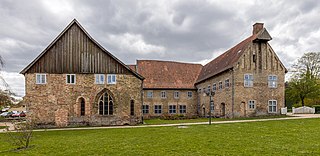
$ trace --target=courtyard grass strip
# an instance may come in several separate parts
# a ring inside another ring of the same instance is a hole
[[[34,137],[31,143],[32,148],[26,150],[15,152],[9,151],[10,145],[6,142],[0,143],[0,155],[97,155],[320,155],[320,144],[319,140],[320,132],[320,119],[297,119],[295,120],[277,120],[261,122],[252,122],[234,123],[207,125],[199,125],[185,126],[179,129],[177,126],[167,127],[124,128],[118,129],[101,129],[68,131],[50,131],[34,132]],[[5,134],[0,134],[1,138],[5,137]]]

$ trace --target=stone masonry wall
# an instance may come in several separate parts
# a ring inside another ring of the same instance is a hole
[[[206,115],[208,115],[209,105],[209,97],[203,95],[203,88],[207,89],[208,85],[210,85],[212,90],[212,85],[216,82],[217,88],[216,94],[214,97],[214,103],[215,109],[213,115],[223,116],[222,104],[225,104],[225,116],[230,117],[253,116],[273,114],[280,114],[280,110],[284,105],[284,90],[285,68],[277,57],[271,46],[267,43],[261,43],[261,52],[259,48],[259,43],[251,43],[234,67],[234,71],[230,70],[215,76],[195,86],[202,91],[199,93],[199,104],[201,111],[200,115],[204,115],[203,108],[205,109]],[[244,87],[244,74],[253,74],[254,79],[253,82],[253,87]],[[268,88],[268,75],[276,75],[278,80],[277,88]],[[277,100],[277,112],[273,113],[268,111],[268,100]],[[255,108],[251,110],[248,106],[249,99],[255,101]],[[232,91],[233,79],[234,77],[234,93],[233,114],[232,111]],[[225,79],[229,79],[230,84],[230,88],[225,88]],[[218,91],[218,84],[221,80],[223,84],[223,89]]]
[[[125,75],[117,74],[116,76],[117,84],[94,84],[95,79],[94,74],[76,74],[76,84],[66,84],[66,74],[47,74],[47,84],[36,84],[36,74],[25,74],[26,86],[26,94],[25,99],[29,112],[29,118],[39,124],[50,125],[54,125],[62,127],[72,124],[103,125],[112,125],[135,124],[141,122],[142,88],[142,81],[134,76],[132,75]],[[113,115],[107,116],[98,115],[98,110],[97,95],[104,90],[110,91],[114,99],[114,111]],[[79,99],[81,98],[85,99],[85,116],[80,116],[80,104]],[[130,116],[130,100],[134,100],[134,116]],[[104,78],[108,78],[106,74]]]
[[[231,84],[232,80],[232,73],[230,70],[219,75],[209,79],[197,85],[196,87],[202,91],[198,92],[199,100],[199,115],[204,116],[208,116],[210,107],[209,100],[210,102],[210,97],[205,94],[208,88],[209,85],[211,90],[212,90],[213,86],[213,84],[216,84],[217,89],[213,98],[214,104],[214,110],[212,113],[213,116],[231,116],[232,109],[231,104],[232,106],[232,88]],[[225,80],[226,80],[229,79],[230,84],[229,88],[225,86]],[[222,89],[219,89],[219,82],[222,82]]]
[[[190,118],[191,117],[197,115],[197,101],[198,99],[196,90],[148,90],[144,90],[144,105],[149,105],[149,114],[144,114],[144,118],[157,117],[164,115],[171,115],[180,114],[179,111],[179,105],[186,105],[186,113],[181,115],[184,115]],[[162,105],[162,113],[160,114],[155,114],[154,111],[154,105]],[[169,105],[176,105],[176,112],[178,113],[173,114],[169,114]],[[152,91],[153,93],[153,97],[148,99],[147,95],[147,91]],[[166,98],[161,98],[160,94],[161,94],[162,91],[165,91],[167,96]],[[179,93],[179,98],[174,98],[174,92],[176,91],[180,92]],[[190,99],[187,95],[188,91],[192,92],[192,96]]]

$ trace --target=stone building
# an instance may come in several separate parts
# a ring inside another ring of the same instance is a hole
[[[237,117],[279,114],[280,108],[284,106],[284,76],[287,71],[268,42],[272,39],[268,31],[264,28],[262,23],[253,24],[253,34],[210,62],[205,65],[168,61],[146,60],[138,60],[136,65],[126,65],[105,49],[91,37],[77,21],[73,20],[41,54],[25,68],[20,72],[25,75],[26,94],[24,98],[29,113],[28,117],[40,125],[47,125],[66,126],[74,124],[99,125],[122,125],[129,124],[133,125],[141,122],[142,118],[157,117],[165,115],[182,115],[190,117],[195,116],[207,116],[210,111],[212,115],[222,117]],[[210,106],[209,93],[215,93]]]
[[[280,107],[284,107],[284,84],[285,74],[287,71],[268,42],[272,39],[267,30],[263,27],[263,23],[257,23],[253,25],[253,34],[249,37],[230,49],[207,64],[203,67],[195,84],[198,89],[200,114],[207,115],[210,109],[214,116],[236,117],[245,116],[251,116],[273,114],[280,114]],[[215,92],[213,99],[213,105],[210,106],[209,101],[210,96],[205,95],[204,92]]]
[[[76,20],[73,20],[57,37],[41,54],[24,69],[20,72],[25,75],[26,94],[24,98],[26,104],[29,112],[28,117],[39,125],[46,125],[65,126],[74,124],[99,125],[113,125],[136,124],[141,122],[142,90],[143,77],[128,67],[104,48],[92,38]]]
[[[168,61],[148,60],[138,60],[136,65],[129,66],[140,74],[145,78],[143,84],[143,106],[142,110],[145,118],[154,117],[164,116],[169,115],[181,115],[189,117],[197,116],[197,103],[198,99],[197,90],[194,85],[201,70],[202,65],[198,64],[184,63]]]

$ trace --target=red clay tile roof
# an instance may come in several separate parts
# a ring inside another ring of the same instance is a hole
[[[142,75],[145,79],[144,80],[143,88],[156,89],[196,89],[194,85],[200,72],[202,68],[202,65],[200,64],[183,63],[177,62],[168,61],[148,60],[137,60],[137,72]]]
[[[136,72],[136,65],[127,65],[130,69]]]
[[[258,34],[254,34],[241,42],[235,46],[224,53],[205,65],[202,69],[200,73],[196,82],[197,83],[201,82],[222,72],[233,67],[233,66],[238,60],[240,56],[241,56],[245,49],[249,44],[251,42],[256,39],[257,39]]]

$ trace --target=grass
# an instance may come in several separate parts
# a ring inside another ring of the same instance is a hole
[[[4,129],[8,126],[0,126],[0,129]]]
[[[84,130],[66,131],[56,131],[34,132],[34,140],[31,142],[32,148],[23,151],[15,152],[9,152],[10,147],[8,143],[4,142],[0,144],[0,155],[82,155],[320,155],[320,144],[319,140],[320,132],[320,119],[297,119],[293,120],[273,121],[260,122],[242,123],[188,126],[188,128],[166,127],[135,128],[115,129]],[[0,134],[0,138],[4,138],[5,134]]]
[[[144,120],[144,124],[149,125],[167,124],[187,123],[202,122],[207,122],[210,120],[207,118],[200,118],[194,119],[176,120],[166,120],[158,118],[154,118],[156,119],[146,119]],[[232,119],[218,118],[212,118],[212,122],[217,121],[223,121],[240,120],[244,120],[261,119],[276,118],[280,118],[291,117],[293,116],[279,115],[275,115],[271,116],[262,116],[246,118],[236,118]]]

